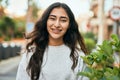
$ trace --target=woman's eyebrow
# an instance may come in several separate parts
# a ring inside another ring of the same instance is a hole
[[[53,17],[57,17],[54,15],[49,15],[49,16]]]
[[[59,18],[68,19],[68,17],[64,16],[62,16]]]
[[[68,17],[64,16],[60,16],[60,18],[65,19],[70,19]],[[51,14],[48,16],[52,17],[56,17],[57,16]]]

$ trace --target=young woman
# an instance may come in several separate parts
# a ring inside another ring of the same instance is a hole
[[[70,8],[64,3],[62,3],[56,2],[49,6],[40,19],[35,25],[33,32],[31,34],[26,36],[27,39],[30,39],[30,42],[27,44],[26,48],[26,52],[23,56],[18,68],[18,70],[16,80],[78,80],[77,74],[78,72],[83,70],[83,65],[84,67],[83,61],[80,57],[87,53],[87,51],[84,44],[83,39],[78,29],[78,25],[75,20],[74,16]],[[83,77],[79,77],[79,80],[83,80]]]

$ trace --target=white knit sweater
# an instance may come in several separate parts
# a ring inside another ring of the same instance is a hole
[[[82,71],[84,67],[83,61],[80,57],[79,59],[79,62],[77,67],[76,67],[74,71],[71,70],[72,63],[73,63],[71,59],[70,58],[70,54],[71,50],[65,45],[62,45],[58,46],[48,46],[48,47],[45,52],[44,56],[43,61],[41,72],[39,80],[83,80],[87,80],[87,78],[79,77],[79,79],[78,79],[76,73],[77,75],[78,71]],[[26,71],[26,68],[29,62],[30,56],[31,58],[32,53],[27,54],[29,55],[23,54],[23,55],[18,68],[17,77],[16,75],[16,80],[30,80],[30,75],[29,77]],[[79,51],[80,56],[84,56],[84,53],[80,52]]]

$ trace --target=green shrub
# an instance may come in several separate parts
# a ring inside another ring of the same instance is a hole
[[[23,38],[23,32],[25,32],[25,21],[24,20],[11,18],[7,16],[4,16],[0,18],[0,37],[1,37],[6,41],[8,41],[12,39],[13,38]]]
[[[85,38],[89,38],[94,39],[94,35],[95,36],[92,32],[88,32],[84,34],[83,34]]]
[[[95,41],[89,38],[85,38],[85,44],[87,49],[89,53],[95,48]]]
[[[5,36],[4,39],[4,41],[10,41],[10,37],[9,36]]]
[[[82,75],[87,77],[91,80],[120,80],[120,41],[118,37],[116,36],[118,35],[113,35],[111,36],[112,40],[107,40],[103,41],[102,45],[98,45],[99,48],[94,52],[92,52],[92,53],[88,55],[83,57],[82,55],[82,57],[84,61],[87,65],[86,69],[82,72],[79,72],[78,75]],[[117,64],[119,65],[115,66],[117,65],[114,65],[115,60],[115,56],[112,55],[116,53],[117,53],[119,57],[119,62]]]
[[[0,37],[2,37],[2,32],[0,30]]]

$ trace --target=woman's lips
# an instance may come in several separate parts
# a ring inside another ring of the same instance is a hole
[[[63,30],[56,29],[52,29],[52,32],[56,34],[58,34]]]

